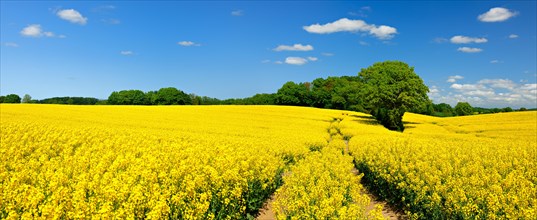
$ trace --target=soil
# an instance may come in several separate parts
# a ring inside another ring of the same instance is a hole
[[[274,199],[272,195],[264,204],[262,209],[261,209],[258,217],[255,218],[258,220],[275,220],[276,218],[274,213],[272,209],[272,203]]]

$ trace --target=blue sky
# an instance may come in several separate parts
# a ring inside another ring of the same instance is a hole
[[[12,93],[21,95],[28,94],[37,99],[59,96],[85,96],[106,99],[111,92],[125,89],[156,90],[163,87],[175,87],[186,92],[223,99],[246,97],[259,93],[273,93],[287,81],[305,82],[319,77],[353,75],[376,62],[388,60],[401,60],[414,67],[431,91],[429,95],[435,103],[446,102],[453,105],[460,101],[467,101],[474,106],[493,107],[537,107],[537,46],[536,1],[501,1],[409,2],[397,1],[367,2],[242,2],[184,2],[162,1],[109,2],[99,1],[69,2],[29,2],[1,1],[0,37],[1,41],[0,93],[4,95]]]

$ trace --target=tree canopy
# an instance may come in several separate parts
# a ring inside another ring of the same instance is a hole
[[[21,103],[21,99],[20,96],[19,96],[15,94],[10,94],[6,95],[3,99],[3,103]]]
[[[472,115],[473,113],[473,107],[467,102],[458,102],[454,109],[454,110],[458,116]]]
[[[422,79],[414,72],[414,68],[405,63],[398,61],[386,61],[373,64],[373,65],[360,71],[359,76],[362,80],[363,84],[363,99],[367,101],[367,107],[370,111],[387,129],[403,131],[404,127],[402,117],[404,113],[421,105],[425,105],[430,102],[427,93],[429,91],[428,87],[424,84]]]

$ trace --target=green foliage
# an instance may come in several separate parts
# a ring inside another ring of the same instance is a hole
[[[6,96],[0,96],[0,103],[4,103],[5,97]]]
[[[182,91],[172,87],[167,87],[169,88],[163,88],[159,89],[156,93],[156,99],[154,104],[161,105],[187,105],[192,104],[192,101],[189,95],[188,95]]]
[[[459,116],[472,115],[473,113],[473,107],[467,102],[458,102],[454,109],[455,113]]]
[[[8,94],[10,95],[6,95],[3,101],[3,103],[21,103],[21,99],[20,96],[19,96],[15,94]]]
[[[311,106],[321,108],[363,111],[364,110],[362,100],[360,93],[361,87],[360,79],[357,77],[342,76],[344,77],[329,77],[325,79],[321,78],[318,78],[313,81],[312,95],[313,99]]]
[[[116,92],[112,92],[108,99],[108,103],[114,105],[142,105],[146,104],[145,93],[139,90],[121,90],[123,91]]]
[[[402,119],[404,112],[417,108],[421,105],[425,105],[430,102],[427,95],[428,87],[424,84],[422,79],[414,72],[414,68],[405,63],[398,61],[386,61],[373,64],[373,65],[360,71],[359,75],[363,82],[362,98],[367,101],[367,107],[382,124],[388,129],[401,131],[404,130]]]
[[[31,103],[32,101],[32,97],[28,94],[26,94],[23,96],[22,103]]]
[[[83,105],[93,105],[100,101],[96,98],[86,97],[53,97],[45,99],[41,100],[35,102],[37,103],[44,104],[64,104]]]
[[[433,114],[434,116],[447,117],[454,116],[455,114],[455,113],[452,107],[448,104],[444,103],[439,103],[441,104],[433,104],[433,108],[434,110]]]
[[[507,108],[503,108],[502,111],[503,112],[513,112],[513,109],[510,107],[505,107]]]
[[[307,83],[301,83],[297,84],[290,81],[286,83],[277,91],[275,99],[275,103],[279,105],[303,106],[308,106],[312,103],[311,94],[311,84]]]

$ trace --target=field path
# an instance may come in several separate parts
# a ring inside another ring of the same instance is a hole
[[[396,209],[385,202],[381,200],[373,194],[368,191],[364,188],[362,193],[367,195],[370,199],[370,204],[366,208],[367,213],[375,209],[375,205],[382,205],[383,207],[382,214],[385,219],[393,220],[400,219],[407,219],[402,213],[396,211]],[[258,220],[275,220],[276,217],[272,208],[272,203],[274,200],[274,194],[266,201],[261,209],[260,208],[259,215],[255,218]],[[344,140],[346,146],[345,150],[345,154],[350,154],[348,140]],[[355,168],[350,172],[355,175],[359,175],[359,171]],[[335,120],[332,124],[336,123],[339,124],[340,120]],[[333,141],[331,136],[328,142]],[[339,134],[336,135],[342,135],[338,130]]]
[[[264,204],[262,208],[259,213],[259,216],[255,218],[259,220],[275,220],[276,218],[276,217],[272,209],[272,203],[274,199],[272,195]]]

